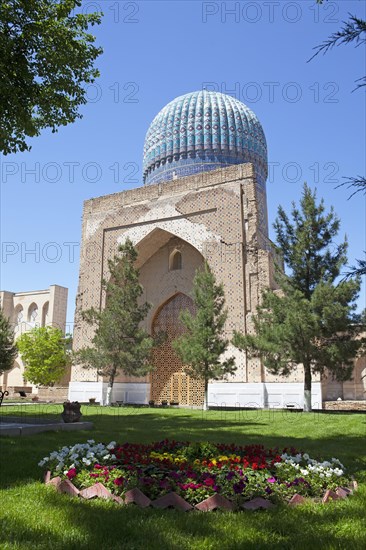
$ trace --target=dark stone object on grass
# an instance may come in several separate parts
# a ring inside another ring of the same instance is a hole
[[[81,410],[80,409],[81,405],[78,401],[74,402],[65,401],[63,404],[64,409],[61,415],[64,422],[66,423],[70,423],[79,422],[82,416]]]

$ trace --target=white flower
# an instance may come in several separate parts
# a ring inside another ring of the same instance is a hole
[[[303,454],[303,459],[307,461],[308,461],[310,457],[308,457],[310,456],[306,453]]]
[[[105,447],[109,450],[113,450],[116,446],[116,442],[114,441],[111,442]]]
[[[309,473],[307,469],[301,469],[300,471],[303,476],[308,475],[308,473]]]

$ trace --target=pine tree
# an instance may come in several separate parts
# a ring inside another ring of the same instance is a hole
[[[173,342],[173,346],[185,365],[185,372],[195,379],[200,379],[204,381],[204,410],[208,409],[208,380],[218,380],[228,374],[232,374],[236,369],[233,357],[223,360],[222,356],[228,347],[229,341],[223,337],[224,326],[227,316],[227,312],[224,308],[225,302],[223,286],[216,284],[215,278],[206,261],[203,269],[196,272],[193,287],[193,298],[197,314],[193,315],[187,310],[182,312],[180,318],[186,328],[187,332]]]
[[[9,320],[5,317],[0,306],[0,375],[9,370],[13,368],[14,361],[16,357],[18,352],[17,347],[14,343],[14,333],[11,327]]]
[[[127,239],[125,243],[119,247],[119,254],[108,262],[110,277],[108,281],[103,280],[102,285],[106,293],[106,307],[101,311],[92,308],[81,313],[83,319],[90,325],[95,327],[95,333],[90,347],[83,348],[74,354],[74,362],[81,362],[84,367],[97,369],[98,374],[108,379],[106,405],[110,404],[112,390],[115,378],[118,372],[133,376],[145,376],[152,368],[149,361],[154,342],[153,338],[140,326],[151,306],[147,303],[139,304],[143,289],[139,282],[139,272],[135,265],[137,253],[131,241]]]
[[[337,246],[333,240],[339,232],[339,221],[332,209],[326,214],[323,200],[316,204],[316,194],[305,183],[299,209],[293,204],[291,222],[281,206],[274,225],[280,252],[289,271],[278,275],[279,291],[265,290],[262,301],[254,318],[255,335],[234,334],[233,343],[239,348],[247,351],[251,357],[260,355],[269,371],[286,376],[300,363],[304,368],[304,411],[311,411],[311,389],[312,373],[323,373],[327,368],[337,380],[347,380],[352,376],[353,360],[363,343],[358,336],[363,328],[354,315],[355,305],[360,286],[359,279],[342,280],[337,285],[336,280],[347,260],[346,256],[347,244],[346,240]]]

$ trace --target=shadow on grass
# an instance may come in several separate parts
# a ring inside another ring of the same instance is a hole
[[[258,443],[268,447],[276,446],[281,449],[292,446],[300,450],[308,452],[312,457],[327,459],[337,456],[344,464],[350,473],[355,473],[359,480],[366,480],[365,432],[363,416],[355,415],[329,415],[313,413],[308,414],[273,411],[188,411],[180,409],[126,409],[116,416],[104,408],[104,414],[88,414],[87,419],[93,422],[95,428],[91,431],[59,432],[46,432],[30,436],[0,438],[0,487],[4,488],[40,480],[42,475],[38,463],[43,457],[65,445],[70,445],[92,439],[106,443],[113,441],[123,442],[127,441],[143,443],[157,441],[167,438],[188,441],[197,441],[208,440],[218,443],[233,443],[242,445]]]
[[[39,506],[41,510],[38,524],[27,520],[25,510],[19,509],[19,515],[15,520],[6,525],[2,535],[15,546],[26,543],[35,548],[66,548],[70,550],[89,550],[110,548],[129,550],[160,550],[197,549],[224,550],[269,548],[274,549],[348,548],[357,549],[365,547],[365,534],[363,529],[364,515],[362,506],[364,499],[353,497],[344,502],[309,506],[293,509],[282,505],[271,511],[228,513],[216,512],[212,513],[180,512],[173,510],[157,511],[152,509],[142,510],[133,506],[121,507],[112,503],[99,501],[87,502],[55,493],[51,488],[42,488],[39,492]]]

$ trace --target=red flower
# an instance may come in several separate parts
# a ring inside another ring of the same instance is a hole
[[[215,480],[212,478],[208,478],[204,480],[204,484],[207,486],[211,486],[215,485]]]
[[[75,476],[76,478],[77,473],[76,468],[72,468],[67,472],[66,476],[67,476],[69,480],[72,480]]]
[[[117,486],[119,486],[123,485],[123,477],[118,477],[120,478],[116,478],[113,483]]]

